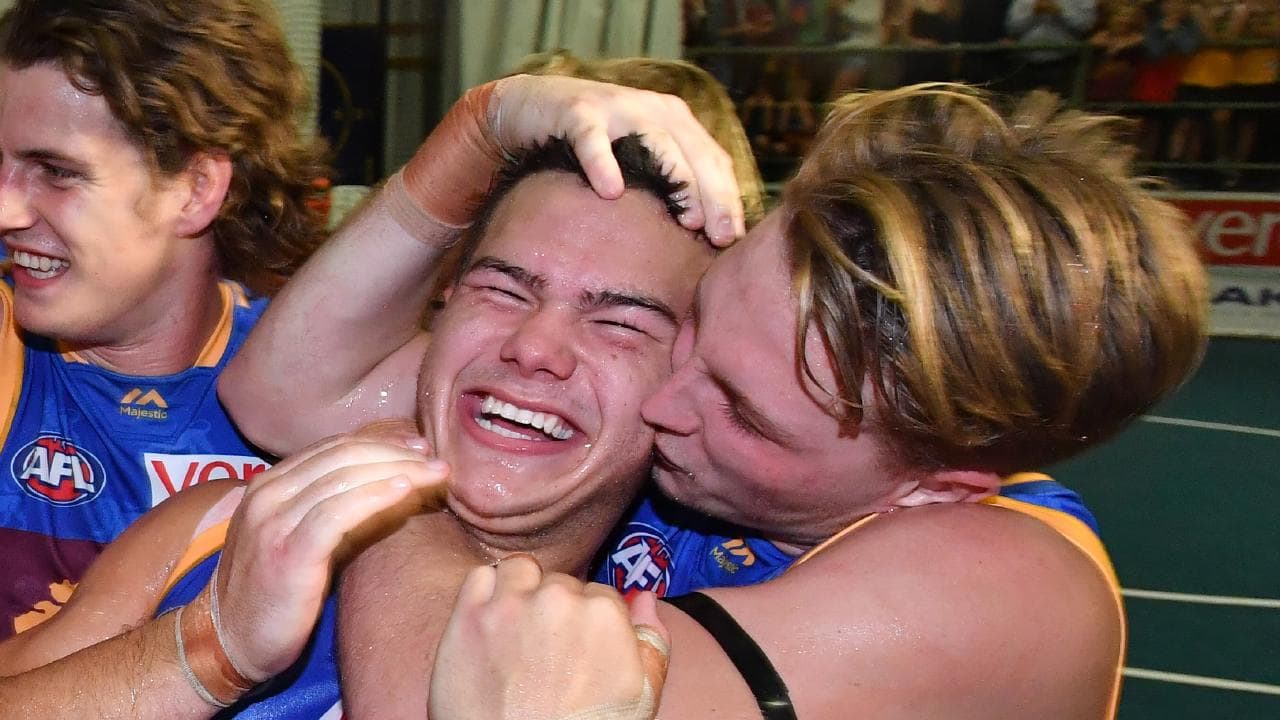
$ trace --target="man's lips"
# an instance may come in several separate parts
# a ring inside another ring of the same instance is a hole
[[[658,467],[669,472],[692,477],[692,473],[686,470],[680,465],[671,460],[661,449],[656,443],[652,450],[652,456],[653,464]]]
[[[10,248],[10,256],[15,280],[33,280],[40,281],[49,280],[62,274],[69,267],[69,263],[61,258],[17,248]]]
[[[518,405],[485,392],[468,392],[462,394],[457,403],[458,420],[470,436],[482,444],[500,450],[523,454],[556,454],[581,446],[585,440],[585,434],[568,420],[556,413]]]

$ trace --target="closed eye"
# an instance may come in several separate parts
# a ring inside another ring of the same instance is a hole
[[[763,434],[745,417],[734,403],[727,401],[720,402],[720,409],[723,415],[732,427],[747,434],[759,437]]]
[[[46,162],[40,162],[39,166],[44,174],[57,181],[73,180],[83,177],[79,172],[54,164]]]
[[[624,321],[612,320],[597,320],[596,322],[600,324],[639,333],[648,334],[645,330],[640,327]]]
[[[522,301],[526,300],[523,295],[509,289],[492,285],[479,286],[481,290],[493,292],[515,300]]]

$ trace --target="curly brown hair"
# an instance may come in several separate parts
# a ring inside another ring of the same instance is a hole
[[[80,91],[102,96],[127,135],[132,138],[156,174],[169,177],[183,170],[196,151],[225,151],[234,169],[225,201],[210,228],[223,276],[242,282],[255,292],[271,293],[323,240],[323,220],[307,206],[315,181],[326,174],[323,143],[302,138],[296,122],[306,101],[305,81],[293,62],[273,9],[258,0],[19,0],[3,20],[0,56],[18,70],[40,63],[58,64]]]

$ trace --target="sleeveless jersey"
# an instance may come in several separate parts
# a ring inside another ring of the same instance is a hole
[[[1031,516],[1048,525],[1084,554],[1110,588],[1120,629],[1120,640],[1116,656],[1112,659],[1113,669],[1112,687],[1108,702],[1107,720],[1112,720],[1117,716],[1124,658],[1127,645],[1127,625],[1119,582],[1109,557],[1099,538],[1095,521],[1078,496],[1044,475],[1036,473],[1020,473],[1005,479],[1000,494],[982,501],[987,505],[1003,508]],[[843,537],[854,532],[881,515],[871,515],[861,519],[809,551],[794,563],[798,565],[819,554]]]
[[[782,573],[791,565],[821,551],[821,546],[800,559],[785,554],[768,541],[739,535],[732,526],[720,525],[656,496],[642,501],[598,572],[597,579],[618,577],[623,584],[628,569],[651,581],[644,588],[615,586],[622,590],[655,589],[660,579],[664,595],[680,594],[705,587],[759,584]],[[214,717],[265,720],[276,718],[334,720],[342,718],[336,634],[336,595],[331,594],[327,599],[319,622],[300,658],[288,669]],[[990,504],[1048,516],[1062,516],[1056,521],[1081,526],[1092,537],[1095,522],[1078,495],[1045,476],[1026,474],[1007,479],[998,497],[989,499]],[[230,521],[223,521],[200,533],[176,565],[156,614],[162,614],[193,601],[213,576]],[[661,571],[649,572],[636,563],[641,555],[665,558]],[[621,562],[611,559],[620,549],[625,552]],[[669,524],[677,521],[690,524],[683,526]]]
[[[744,529],[716,521],[679,506],[653,492],[641,501],[627,522],[606,546],[609,550],[601,555],[594,580],[614,587],[625,595],[651,590],[661,597],[682,595],[705,588],[742,586],[760,583],[777,577],[795,562],[796,557],[785,553],[767,540],[752,536]],[[1077,494],[1045,475],[1027,473],[1011,476],[1002,483],[999,495],[986,501],[993,505],[998,497],[1062,512],[1081,521],[1096,535],[1097,523]]]
[[[216,397],[215,379],[265,308],[266,299],[249,300],[240,285],[224,280],[219,286],[223,314],[194,366],[177,374],[151,377],[122,375],[97,366],[50,340],[26,334],[15,326],[12,286],[0,282],[0,511],[0,640],[44,621],[61,607],[101,549],[144,512],[183,488],[212,479],[231,478],[247,479],[268,466],[237,432]]]

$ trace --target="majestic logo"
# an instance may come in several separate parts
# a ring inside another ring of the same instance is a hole
[[[105,471],[97,458],[68,439],[57,435],[43,435],[16,451],[11,464],[12,477],[27,494],[58,506],[72,506],[89,502],[100,495],[106,481]]]
[[[153,506],[184,489],[214,480],[229,479],[247,481],[270,466],[265,461],[252,455],[174,454],[144,453],[144,466],[150,481]]]
[[[665,537],[649,526],[639,523],[632,523],[627,534],[620,540],[614,551],[610,553],[606,561],[606,568],[613,586],[622,593],[629,594],[644,591],[652,591],[661,597],[666,595],[670,581],[672,569],[672,554]]]
[[[168,403],[157,390],[151,389],[145,392],[139,388],[133,388],[120,399],[119,413],[142,419],[161,420],[167,419]]]
[[[735,538],[726,541],[711,550],[712,559],[727,573],[735,573],[742,567],[750,567],[756,563],[756,555],[742,538]]]

